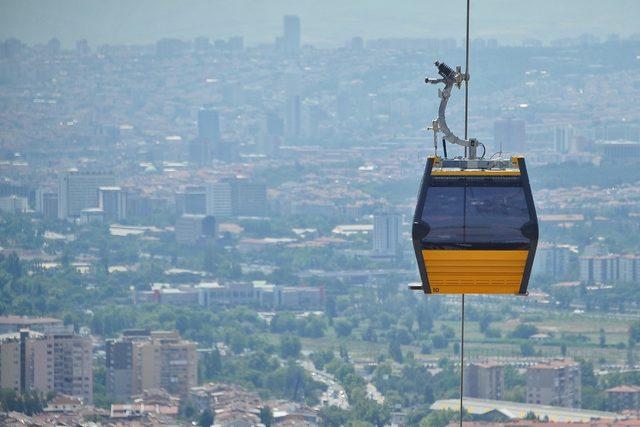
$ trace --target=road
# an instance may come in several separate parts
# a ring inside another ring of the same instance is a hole
[[[306,360],[299,363],[310,373],[314,380],[322,382],[327,385],[327,390],[321,395],[321,406],[336,406],[342,409],[349,409],[349,403],[344,389],[341,385],[331,374],[321,371],[316,370],[312,362]]]

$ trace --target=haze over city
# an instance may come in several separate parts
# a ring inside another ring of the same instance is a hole
[[[371,1],[0,1],[0,425],[173,426],[421,426],[624,427],[640,425],[640,63],[639,2],[471,0],[469,52],[465,37],[466,2]]]
[[[272,0],[268,1],[256,0],[215,1],[199,0],[175,1],[168,0],[114,1],[105,2],[98,0],[57,1],[27,0],[22,1],[2,0],[0,4],[0,38],[17,37],[28,43],[43,43],[55,36],[68,46],[80,39],[86,39],[92,44],[132,44],[151,43],[162,37],[193,38],[199,36],[219,38],[242,34],[248,45],[269,42],[279,32],[281,15],[296,14],[306,23],[301,42],[323,47],[340,45],[353,36],[361,36],[368,39],[391,37],[464,38],[465,2],[410,0],[391,2],[382,0],[352,1],[329,0],[321,1]],[[596,0],[541,0],[535,1],[486,0],[472,4],[474,37],[497,38],[503,44],[514,44],[528,38],[536,38],[544,41],[577,36],[587,33],[604,37],[612,33],[627,36],[638,32],[637,18],[640,14],[640,4],[633,0],[618,0],[608,3]],[[560,18],[563,25],[556,25]]]

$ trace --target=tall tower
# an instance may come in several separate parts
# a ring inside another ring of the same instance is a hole
[[[402,232],[402,218],[400,214],[393,212],[375,212],[373,218],[373,248],[372,255],[384,257],[395,257],[401,255],[401,247],[400,243]]]
[[[286,92],[285,111],[285,137],[290,142],[297,142],[300,137],[301,131],[301,73],[299,69],[293,67],[285,73],[285,88]]]
[[[81,172],[73,170],[64,173],[59,176],[58,185],[58,219],[64,219],[71,217],[78,217],[83,209],[98,207],[99,202],[98,197],[98,189],[102,186],[113,186],[115,179],[113,173],[103,173]]]
[[[289,55],[295,55],[299,52],[300,46],[300,18],[295,15],[285,15],[283,21],[283,30],[282,47],[284,52]]]
[[[524,120],[511,118],[497,120],[494,124],[494,131],[495,145],[496,149],[500,149],[505,152],[516,154],[525,150],[526,148],[526,129]]]
[[[189,144],[189,161],[199,165],[207,165],[213,157],[217,157],[220,144],[220,130],[219,115],[218,111],[207,107],[203,107],[198,112],[198,135],[196,139]]]

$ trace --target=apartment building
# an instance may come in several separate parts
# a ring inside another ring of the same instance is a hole
[[[526,377],[526,402],[532,404],[537,404],[577,408],[581,408],[581,376],[580,365],[574,361],[569,359],[560,359],[538,364],[527,368]]]
[[[125,400],[146,390],[162,389],[173,395],[182,396],[187,396],[190,389],[197,384],[197,364],[196,343],[182,339],[177,332],[157,331],[125,331],[122,337],[107,341],[107,390],[112,397],[118,400]]]
[[[607,396],[607,405],[609,410],[617,412],[621,412],[625,410],[640,411],[640,387],[631,385],[622,385],[606,390]]]
[[[93,397],[93,382],[92,343],[90,337],[80,336],[74,333],[72,329],[58,327],[43,333],[24,329],[16,332],[0,335],[0,387],[12,389],[17,392],[25,392],[33,389],[43,393],[52,391],[80,398],[85,403],[92,403]]]
[[[504,371],[503,366],[495,363],[469,363],[465,368],[464,376],[465,380],[464,389],[464,395],[468,397],[496,400],[502,400],[504,388]]]

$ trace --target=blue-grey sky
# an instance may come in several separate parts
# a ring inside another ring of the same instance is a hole
[[[86,38],[92,44],[149,43],[163,37],[189,39],[202,35],[213,39],[239,35],[244,36],[247,44],[270,42],[281,31],[283,14],[297,14],[301,17],[303,42],[319,45],[337,45],[357,34],[366,38],[393,37],[452,37],[460,40],[464,35],[464,17],[466,0],[313,0],[7,0],[0,0],[0,38],[17,37],[30,44],[43,43],[55,35],[69,48],[79,39]],[[627,36],[638,31],[637,22],[640,15],[640,1],[635,0],[472,0],[472,37],[496,37],[501,43],[508,44],[527,38],[537,38],[545,41],[588,33],[604,36],[611,33]]]

